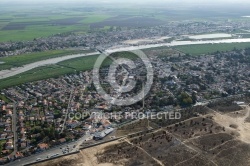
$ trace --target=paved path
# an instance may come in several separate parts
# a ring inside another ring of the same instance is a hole
[[[14,135],[14,140],[13,144],[14,146],[14,150],[12,154],[16,154],[17,150],[17,123],[16,125],[17,121],[17,113],[16,109],[17,103],[15,102],[13,106],[12,122],[12,131]]]

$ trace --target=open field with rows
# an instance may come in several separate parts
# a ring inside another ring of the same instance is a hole
[[[179,46],[173,47],[176,49],[184,53],[196,56],[197,55],[205,54],[214,53],[218,51],[222,52],[223,51],[230,51],[234,49],[241,49],[248,48],[250,47],[250,43],[222,43],[218,44],[209,44],[191,45]]]
[[[2,62],[2,64],[0,64],[0,70],[2,70],[9,69],[14,67],[18,67],[31,63],[52,58],[60,57],[70,55],[84,53],[88,53],[92,51],[90,50],[51,50],[53,51],[38,52],[26,54],[19,55],[6,57],[0,58],[0,62]]]

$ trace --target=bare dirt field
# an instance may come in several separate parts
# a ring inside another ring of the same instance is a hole
[[[244,142],[249,143],[250,143],[250,123],[246,121],[248,120],[250,113],[250,109],[248,105],[244,110],[238,111],[240,113],[246,111],[245,115],[243,116],[239,116],[233,117],[229,115],[231,114],[223,114],[216,112],[214,114],[214,118],[213,116],[214,121],[223,126],[230,131],[232,131],[238,133],[239,133],[238,139],[239,139]]]
[[[201,115],[161,128],[157,129],[152,132],[146,132],[138,134],[126,138],[83,150],[78,154],[39,164],[36,165],[40,166],[53,165],[62,166],[66,165],[87,166],[135,166],[139,165],[144,166],[197,166],[205,165],[208,166],[227,166],[231,165],[248,166],[250,165],[250,123],[245,120],[250,117],[250,107],[245,105],[242,109],[234,112],[220,112],[211,110],[206,114]],[[144,121],[135,124],[130,124],[122,129],[140,128],[147,123]]]
[[[144,119],[133,123],[130,123],[117,129],[116,131],[116,135],[114,136],[118,137],[134,133],[142,131],[145,131],[149,129],[155,128],[159,127],[158,126],[150,121],[146,120],[148,119]]]

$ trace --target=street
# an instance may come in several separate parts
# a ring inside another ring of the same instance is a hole
[[[65,144],[49,149],[37,154],[32,155],[28,157],[23,158],[6,164],[6,166],[19,166],[24,165],[35,162],[39,157],[42,160],[47,159],[48,156],[59,154],[57,156],[65,155],[63,153],[63,149],[67,149],[65,148],[69,147],[69,153],[74,152],[78,151],[80,146],[85,140],[89,140],[91,136],[89,135],[91,134],[87,134],[83,136],[83,137],[76,141]],[[72,147],[76,146],[75,147],[75,148]],[[64,153],[67,154],[69,154],[68,153]]]

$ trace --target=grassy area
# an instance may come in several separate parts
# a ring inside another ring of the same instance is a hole
[[[42,79],[45,79],[57,76],[57,75],[61,75],[69,73],[71,73],[74,71],[71,69],[62,67],[55,65],[51,65],[44,67],[40,67],[23,73],[15,76],[0,80],[0,89],[17,85]]]
[[[242,34],[242,36],[241,34],[242,38],[250,38],[250,33],[246,34]]]
[[[29,82],[56,77],[63,75],[68,74],[76,73],[80,71],[92,70],[97,59],[99,55],[91,55],[93,56],[89,56],[78,58],[76,58],[58,63],[57,65],[48,65],[50,66],[39,67],[15,76],[0,80],[0,89],[2,89],[13,86],[22,84],[28,82]],[[135,59],[137,56],[133,54],[126,52],[122,52],[120,53],[116,53],[112,56],[117,57],[122,57],[124,58]],[[107,66],[111,64],[112,60],[108,58],[103,62],[102,66]]]
[[[11,101],[7,98],[6,97],[6,96],[0,94],[0,100],[2,100],[6,102],[10,102]]]
[[[63,56],[80,53],[85,53],[92,52],[89,50],[54,50],[50,51],[41,52],[25,54],[15,56],[11,56],[2,58],[0,58],[0,62],[5,62],[2,64],[0,64],[0,70],[9,69],[13,67],[19,67],[24,65],[27,64],[38,61],[47,59],[52,58]]]
[[[6,142],[6,140],[0,140],[0,152],[5,148],[3,147]]]
[[[97,10],[89,10],[85,7],[73,6],[67,6],[67,9],[63,6],[55,8],[54,6],[44,4],[43,6],[28,4],[30,5],[5,5],[1,4],[0,27],[0,42],[13,41],[19,41],[32,40],[35,38],[51,36],[52,35],[67,32],[87,32],[90,30],[89,26],[93,23],[99,22],[111,17],[114,17],[118,14],[113,14],[111,15],[106,12],[101,11]]]
[[[234,48],[238,49],[242,49],[250,47],[250,43],[221,43],[219,44],[209,44],[191,45],[179,46],[173,47],[176,49],[187,54],[194,55],[194,56],[204,54],[213,53],[217,51],[230,51],[234,49]]]
[[[89,15],[89,16],[82,20],[81,23],[85,24],[89,24],[93,23],[100,22],[113,16],[105,15]]]
[[[32,40],[35,38],[51,36],[52,35],[67,32],[75,32],[77,31],[86,32],[90,30],[89,26],[93,23],[99,22],[111,17],[111,15],[97,12],[99,11],[92,12],[88,12],[83,10],[79,12],[75,11],[72,7],[68,10],[55,10],[53,7],[41,8],[38,6],[33,6],[28,9],[21,7],[16,7],[7,7],[3,8],[3,12],[0,16],[0,42],[13,41],[19,41]]]

